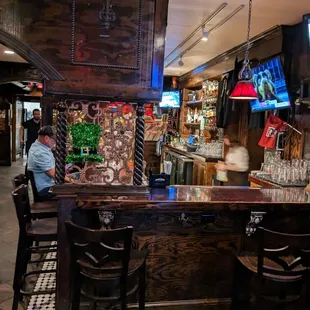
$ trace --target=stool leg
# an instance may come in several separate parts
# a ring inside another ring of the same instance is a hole
[[[231,310],[234,310],[249,309],[250,305],[250,276],[251,275],[247,274],[247,271],[239,261],[237,258],[235,258],[234,267],[232,286],[232,295]],[[240,295],[242,295],[242,298],[240,298]]]
[[[72,309],[80,310],[80,303],[81,285],[81,276],[80,271],[78,267],[75,267],[75,269],[73,273],[74,277],[71,280],[71,281],[73,288],[71,298],[72,305]]]
[[[239,292],[238,287],[239,289],[240,281],[240,276],[241,270],[240,262],[235,257],[234,268],[232,286],[232,297],[231,310],[238,310]]]
[[[144,310],[145,308],[145,300],[146,282],[146,265],[145,261],[142,267],[141,267],[139,279],[139,310]]]
[[[16,260],[14,278],[13,286],[14,292],[14,296],[12,310],[17,310],[18,308],[18,304],[22,297],[21,293],[20,292],[22,283],[21,283],[23,275],[26,272],[27,268],[27,262],[28,264],[26,250],[27,239],[20,235],[19,237],[18,246],[16,257]]]

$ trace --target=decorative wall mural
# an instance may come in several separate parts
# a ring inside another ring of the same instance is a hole
[[[140,65],[141,33],[142,3],[143,0],[96,0],[90,2],[82,0],[73,0],[72,9],[72,48],[71,63],[80,65],[113,68],[139,70]]]
[[[109,185],[126,184],[132,184],[133,168],[133,150],[135,130],[135,120],[136,116],[135,107],[131,104],[100,102],[90,102],[86,100],[75,101],[73,100],[66,100],[67,110],[67,115],[68,125],[88,122],[99,125],[102,129],[98,147],[97,154],[103,158],[102,163],[96,162],[84,162],[78,163],[74,162],[67,166],[67,174],[74,175],[75,179],[77,183],[97,183]],[[68,135],[67,140],[67,150],[68,154],[73,154],[72,136]]]

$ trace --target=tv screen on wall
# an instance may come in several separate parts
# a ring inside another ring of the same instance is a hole
[[[308,37],[309,47],[310,45],[310,16],[308,19]]]
[[[162,100],[159,105],[162,108],[180,108],[180,95],[179,91],[167,91],[162,93]]]
[[[252,112],[257,112],[269,110],[288,108],[290,107],[290,100],[287,87],[282,65],[279,57],[277,57],[252,69],[253,75],[253,83],[258,95],[258,99],[250,101],[251,108]]]

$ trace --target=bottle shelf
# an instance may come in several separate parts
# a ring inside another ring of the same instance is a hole
[[[185,123],[186,126],[200,126],[200,123]]]
[[[198,100],[194,101],[182,101],[188,105],[197,105],[203,102],[203,100]]]

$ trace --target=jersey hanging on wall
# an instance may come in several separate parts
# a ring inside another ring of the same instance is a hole
[[[281,132],[285,131],[287,124],[283,121],[277,117],[272,114],[271,113],[267,120],[264,130],[263,134],[259,142],[259,146],[272,149],[275,148],[278,133]]]

